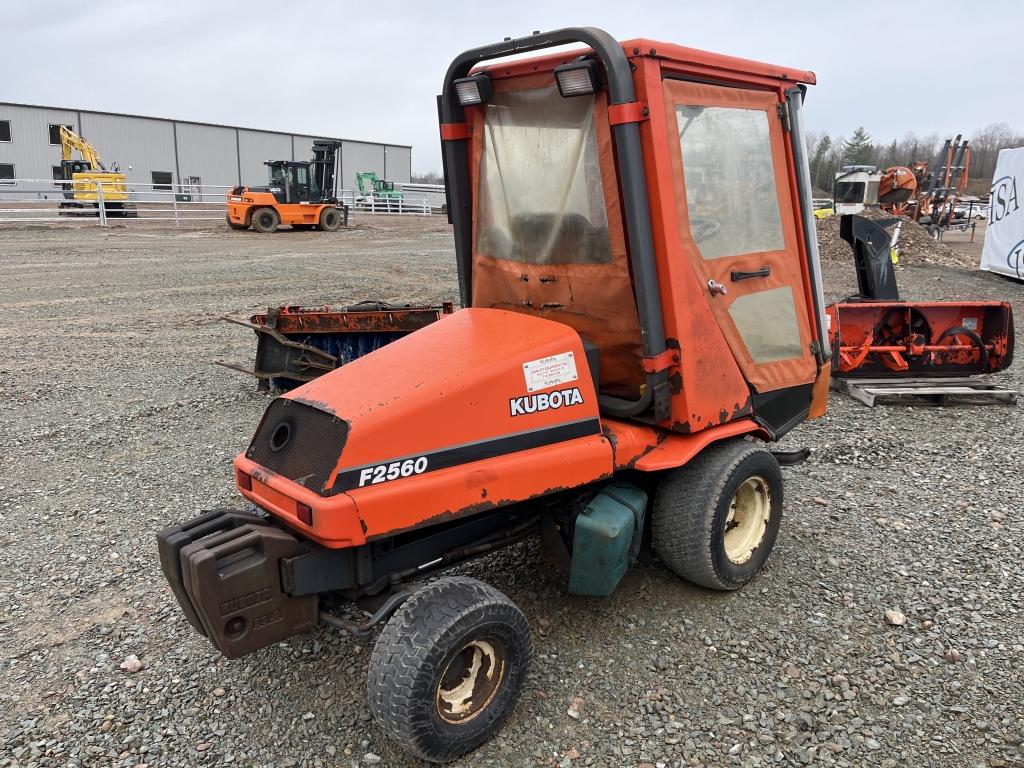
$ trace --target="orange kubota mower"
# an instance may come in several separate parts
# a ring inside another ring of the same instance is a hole
[[[534,536],[547,558],[565,569],[572,594],[609,595],[647,542],[677,575],[710,589],[736,590],[758,574],[774,545],[784,509],[781,463],[796,463],[805,453],[774,453],[762,447],[826,408],[830,363],[802,119],[804,93],[814,74],[646,40],[616,41],[600,29],[570,28],[469,50],[450,64],[439,100],[446,184],[463,308],[273,400],[234,469],[238,491],[258,512],[214,511],[158,534],[162,566],[188,620],[228,657],[239,657],[325,623],[361,635],[385,621],[369,664],[369,707],[382,727],[406,749],[429,760],[448,761],[477,747],[498,729],[516,703],[532,650],[523,613],[498,590],[470,578],[433,576],[461,562]],[[510,62],[499,58],[573,43],[582,49]],[[362,623],[350,618],[353,606],[370,614]]]
[[[273,233],[281,225],[289,225],[294,229],[318,229],[322,231],[336,231],[347,222],[347,208],[340,205],[337,198],[336,157],[340,142],[316,140],[313,144],[311,161],[291,161],[277,160],[267,161],[269,186],[236,186],[229,191],[227,197],[227,223],[232,229],[243,230],[250,228],[262,233]]]

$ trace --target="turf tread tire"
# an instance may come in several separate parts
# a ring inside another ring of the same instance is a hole
[[[686,465],[668,473],[659,486],[655,499],[652,517],[653,548],[669,568],[679,576],[697,585],[716,590],[735,590],[747,583],[762,567],[775,543],[782,515],[783,489],[781,470],[774,456],[759,445],[743,439],[731,439],[712,444]],[[751,474],[761,474],[768,483],[772,495],[771,516],[764,538],[747,564],[739,567],[723,562],[725,508],[730,503],[736,488]]]
[[[528,622],[518,607],[498,590],[478,580],[464,577],[445,577],[424,586],[404,603],[382,630],[371,655],[368,674],[368,698],[371,712],[386,733],[408,752],[431,762],[448,762],[468,753],[485,742],[500,728],[517,703],[532,653]],[[461,648],[469,638],[494,631],[494,625],[504,626],[507,666],[504,680],[488,707],[468,723],[457,725],[446,724],[436,713],[435,697],[438,682],[451,656]]]

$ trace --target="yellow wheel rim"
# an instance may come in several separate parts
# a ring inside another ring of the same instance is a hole
[[[744,481],[736,491],[730,504],[726,520],[724,542],[726,554],[730,561],[738,565],[746,563],[763,541],[771,513],[771,495],[768,484],[763,477],[755,475]]]
[[[457,724],[468,722],[484,711],[494,698],[501,685],[505,673],[506,663],[504,647],[498,640],[477,639],[469,642],[455,655],[446,668],[438,685],[436,697],[436,705],[439,716],[448,723]]]

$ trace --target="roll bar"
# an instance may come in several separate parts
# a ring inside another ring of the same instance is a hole
[[[635,121],[612,126],[617,158],[616,162],[643,349],[644,358],[656,358],[666,353],[666,344],[639,128]],[[620,44],[604,30],[588,27],[560,29],[472,49],[457,56],[448,68],[438,101],[440,122],[444,125],[463,124],[466,117],[454,91],[454,80],[468,75],[473,66],[486,60],[573,43],[583,43],[591,48],[606,73],[610,105],[634,103],[635,95],[630,64]],[[468,137],[441,141],[449,220],[453,226],[462,306],[470,306],[472,299],[472,207],[469,160],[465,144]],[[599,398],[601,411],[608,415],[622,418],[639,415],[653,405],[655,421],[668,419],[670,398],[666,370],[646,373],[646,385],[640,400],[633,401],[604,395]]]

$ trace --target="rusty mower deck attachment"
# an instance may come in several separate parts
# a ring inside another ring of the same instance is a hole
[[[222,320],[252,329],[258,337],[254,368],[217,360],[219,365],[253,375],[259,379],[259,389],[288,389],[311,380],[423,327],[454,311],[450,301],[437,305],[394,305],[378,301],[365,301],[351,306],[314,308],[289,305],[268,308],[266,313],[252,315],[248,321],[226,316]]]

